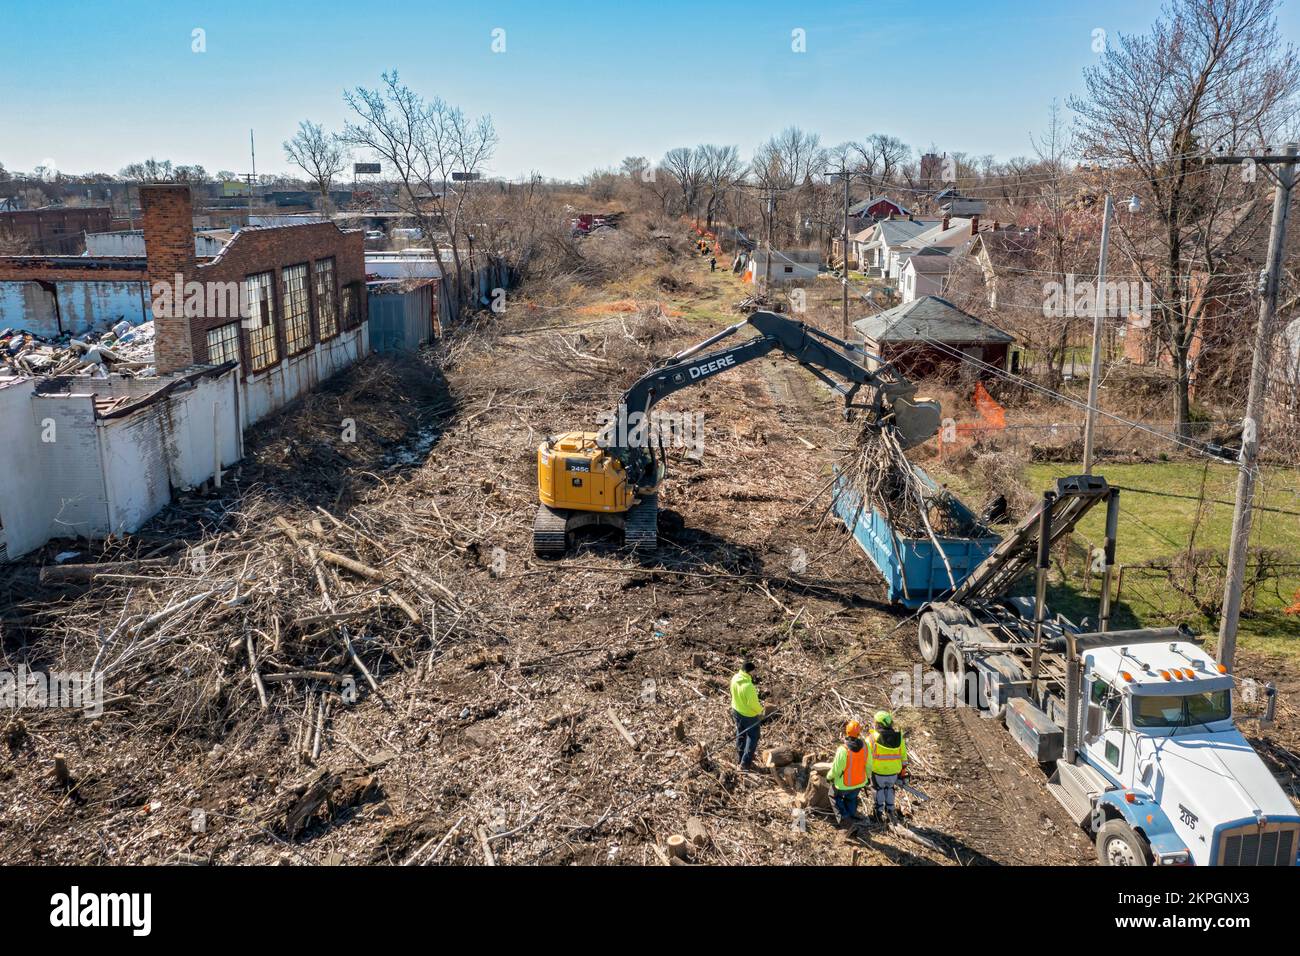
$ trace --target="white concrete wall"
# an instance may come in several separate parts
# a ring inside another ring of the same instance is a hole
[[[86,234],[86,256],[96,256],[144,257],[146,253],[143,230]],[[215,236],[195,234],[195,254],[202,257],[218,255],[224,247],[225,243]]]
[[[55,284],[62,327],[61,331],[75,335],[116,323],[124,318],[134,324],[149,320],[150,314],[143,282],[101,281],[60,281]],[[0,281],[0,330],[6,327],[24,329],[38,335],[54,337],[61,333],[51,293],[34,282]]]
[[[30,379],[0,381],[0,447],[3,461],[0,465],[0,562],[24,553],[44,543],[48,536],[48,512],[46,505],[44,474],[41,461],[38,430],[32,427],[30,410],[35,381]]]
[[[46,538],[104,534],[109,530],[109,511],[95,417],[91,380],[74,383],[71,391],[60,394],[34,394],[29,408],[29,421],[45,439],[53,428],[53,441],[41,441],[42,462],[48,519]]]
[[[367,321],[355,329],[343,332],[331,340],[317,344],[310,350],[285,359],[270,369],[249,376],[244,380],[241,407],[242,426],[246,428],[316,387],[318,383],[357,362],[369,353],[369,329]]]
[[[116,534],[134,532],[170,501],[170,485],[164,422],[169,402],[163,400],[124,418],[99,421],[96,428],[100,446],[101,476],[108,505],[107,531]]]
[[[233,371],[219,377],[201,378],[172,392],[165,400],[151,403],[121,418],[109,418],[98,421],[111,528],[114,533],[128,533],[137,530],[170,501],[172,489],[184,490],[196,487],[211,478],[218,467],[232,466],[242,455],[238,423],[238,375]],[[137,398],[141,380],[121,380]],[[144,380],[156,388],[159,380]]]
[[[38,394],[32,379],[0,386],[0,441],[12,457],[0,471],[0,544],[5,548],[0,560],[17,558],[54,538],[82,536],[92,538],[136,531],[170,501],[172,490],[193,487],[212,477],[217,467],[232,466],[243,454],[238,422],[239,384],[235,369],[217,376],[198,378],[117,418],[96,418],[93,390],[101,398],[127,396],[142,400],[168,383],[166,379],[133,380],[116,377],[105,381],[89,379],[68,382],[66,392]]]

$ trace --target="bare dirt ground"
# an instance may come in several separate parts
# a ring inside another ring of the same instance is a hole
[[[759,360],[676,397],[676,406],[706,413],[703,458],[674,453],[663,498],[660,554],[640,560],[595,537],[562,561],[540,562],[531,553],[536,444],[545,434],[587,426],[646,365],[738,319],[724,308],[747,292],[728,274],[682,259],[690,289],[669,294],[650,286],[613,289],[614,307],[511,309],[503,319],[457,335],[416,360],[373,359],[248,435],[247,458],[221,488],[184,497],[132,540],[80,547],[80,561],[155,561],[83,582],[38,581],[39,560],[5,569],[0,585],[6,666],[108,667],[106,712],[92,719],[74,711],[32,710],[0,716],[0,863],[444,863],[659,863],[661,846],[694,816],[708,833],[692,853],[698,863],[1075,864],[1093,860],[1093,847],[1042,786],[1042,773],[994,722],[968,710],[901,708],[917,781],[932,800],[903,799],[918,841],[880,829],[847,837],[825,814],[809,813],[806,832],[794,825],[794,794],[777,773],[736,773],[726,686],[742,652],[755,656],[770,720],[762,743],[830,759],[845,719],[869,717],[916,664],[913,625],[883,603],[876,572],[825,514],[825,487],[843,435],[837,400],[794,364]],[[52,776],[55,754],[65,756],[68,779]],[[357,440],[340,439],[351,419]]]

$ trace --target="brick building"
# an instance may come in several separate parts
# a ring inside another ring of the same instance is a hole
[[[341,229],[332,222],[241,229],[215,256],[196,255],[191,192],[187,184],[141,185],[145,256],[0,256],[0,318],[7,325],[45,334],[80,333],[125,318],[134,323],[152,318],[155,327],[154,366],[162,376],[199,366],[238,361],[242,396],[241,427],[255,422],[366,355],[369,351],[363,231]],[[110,302],[112,308],[80,308],[86,303]]]
[[[104,232],[110,228],[111,212],[110,207],[74,206],[57,206],[39,209],[0,212],[0,238],[16,242],[25,247],[24,251],[36,254],[79,254],[84,248],[84,232]]]
[[[366,320],[364,243],[362,231],[342,231],[332,222],[241,229],[216,257],[200,259],[195,253],[190,188],[183,184],[156,184],[141,187],[148,280],[156,331],[155,361],[160,374],[199,364],[216,364],[238,358],[244,379],[264,377],[288,365],[299,365],[304,354],[335,350],[341,337],[352,341]],[[312,374],[313,382],[329,375]]]

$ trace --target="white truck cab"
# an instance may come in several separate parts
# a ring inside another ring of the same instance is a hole
[[[1086,714],[1079,750],[1079,770],[1091,778],[1096,796],[1091,821],[1102,860],[1119,865],[1296,865],[1300,846],[1300,814],[1234,723],[1232,709],[1233,678],[1203,650],[1190,642],[1095,648],[1083,656],[1083,686]]]

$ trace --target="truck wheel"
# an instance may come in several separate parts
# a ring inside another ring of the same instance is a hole
[[[1116,818],[1108,821],[1101,827],[1096,840],[1097,856],[1100,864],[1106,866],[1149,866],[1151,862],[1150,851],[1144,839],[1123,820]]]
[[[1004,715],[1005,705],[998,700],[1000,688],[998,681],[980,673],[978,687],[979,706],[989,713],[991,719],[999,719]]]
[[[943,642],[935,615],[931,612],[927,612],[920,617],[918,628],[918,646],[921,658],[926,664],[932,667],[939,663],[943,646]]]
[[[968,686],[967,673],[963,654],[957,644],[950,641],[944,645],[942,655],[942,667],[947,694],[967,705],[978,706],[978,702]]]

